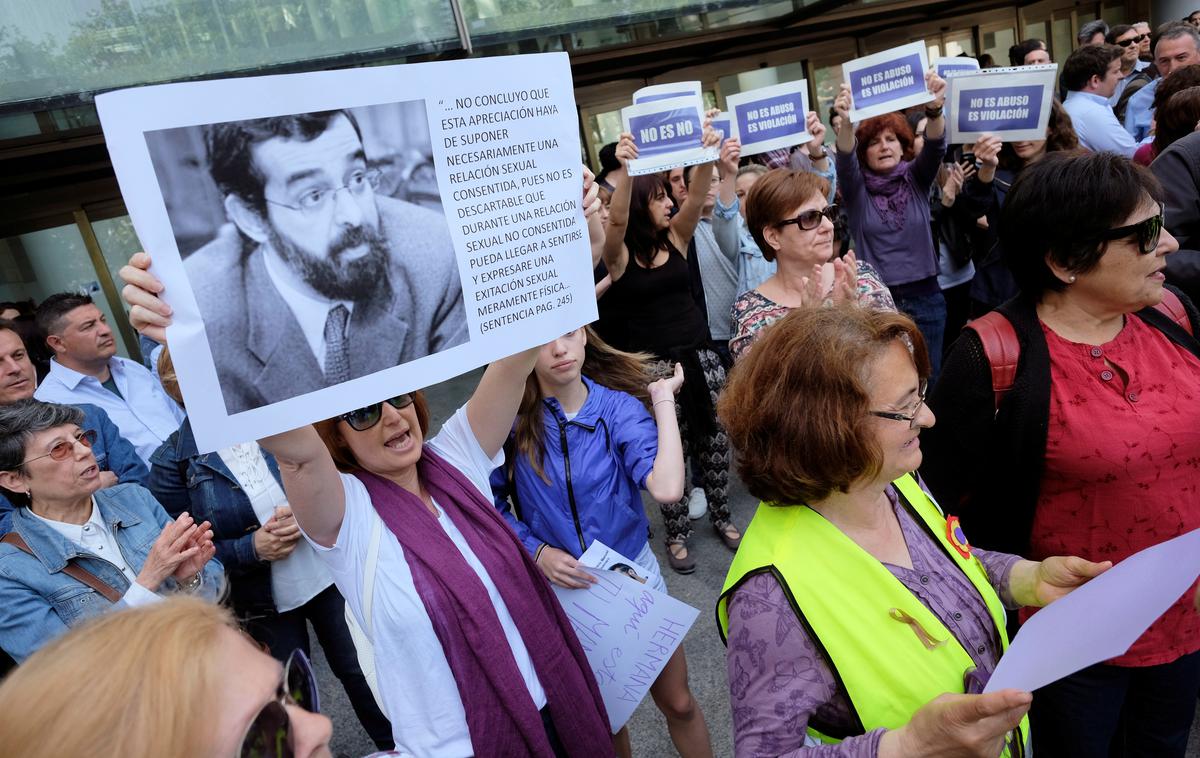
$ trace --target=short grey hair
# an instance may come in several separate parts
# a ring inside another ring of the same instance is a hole
[[[1109,29],[1108,25],[1103,19],[1098,19],[1089,22],[1083,25],[1078,32],[1077,39],[1080,44],[1088,44],[1092,38],[1098,33],[1107,36]]]
[[[80,425],[84,419],[84,414],[78,407],[43,402],[30,398],[0,407],[0,470],[13,470],[26,473],[22,465],[26,457],[26,447],[32,436],[40,432],[67,424]]]
[[[1200,32],[1190,24],[1180,21],[1166,23],[1159,27],[1154,36],[1153,45],[1153,52],[1156,54],[1158,44],[1164,40],[1180,39],[1186,37],[1191,38],[1197,49],[1200,50]]]

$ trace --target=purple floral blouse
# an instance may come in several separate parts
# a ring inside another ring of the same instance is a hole
[[[736,757],[745,758],[761,756],[875,758],[884,729],[850,737],[835,745],[806,746],[806,728],[810,723],[824,734],[846,734],[855,728],[848,696],[836,681],[829,666],[799,622],[776,578],[768,572],[751,577],[730,597],[727,660]],[[961,642],[986,682],[1002,653],[992,632],[994,625],[986,605],[968,579],[899,502],[893,487],[887,491],[908,546],[913,569],[885,564],[895,577],[930,609]],[[1019,556],[974,549],[1006,607],[1016,607],[1008,590],[1010,572]]]
[[[734,334],[730,341],[729,347],[735,360],[739,359],[758,337],[761,330],[785,316],[792,308],[774,302],[755,289],[744,292],[738,296],[732,307],[734,327]],[[883,283],[877,270],[866,262],[858,261],[857,293],[859,305],[895,312],[896,307],[890,292]],[[826,304],[833,302],[827,299]]]

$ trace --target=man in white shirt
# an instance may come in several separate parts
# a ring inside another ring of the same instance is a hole
[[[104,410],[126,440],[135,447],[140,458],[148,463],[150,456],[182,423],[185,414],[176,403],[166,395],[157,379],[140,363],[116,356],[116,343],[106,318],[87,294],[59,293],[49,297],[39,306],[36,316],[37,326],[54,352],[49,373],[33,395],[39,400],[67,404],[92,404]]]
[[[1101,44],[1082,47],[1072,52],[1062,67],[1061,81],[1069,91],[1063,106],[1070,116],[1081,146],[1094,152],[1111,151],[1130,158],[1137,149],[1137,143],[1118,121],[1109,102],[1121,78],[1122,48],[1114,45]]]

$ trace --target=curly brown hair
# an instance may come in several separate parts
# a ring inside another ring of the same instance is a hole
[[[902,314],[843,304],[832,307],[799,307],[765,330],[759,340],[732,370],[718,404],[718,414],[737,453],[737,473],[752,494],[765,502],[780,505],[805,504],[821,501],[834,492],[846,492],[855,482],[877,476],[884,461],[870,425],[869,367],[898,339],[909,344],[919,376],[926,379],[931,370],[925,341],[913,321]]]
[[[903,152],[903,160],[912,160],[914,156],[913,149],[915,138],[913,131],[906,118],[898,112],[892,112],[863,121],[855,131],[856,147],[856,153],[861,167],[866,170],[866,151],[870,142],[885,131],[889,130],[893,132],[901,144]]]

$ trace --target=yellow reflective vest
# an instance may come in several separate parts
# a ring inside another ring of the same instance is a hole
[[[863,733],[879,728],[895,729],[906,724],[919,708],[942,693],[964,693],[964,674],[975,665],[971,657],[945,625],[882,564],[814,510],[806,506],[779,507],[761,502],[730,568],[716,610],[722,640],[728,636],[728,599],[747,578],[760,572],[772,572],[786,594],[801,623],[826,658],[835,677],[847,693]],[[1008,646],[1004,608],[979,560],[972,555],[953,518],[950,523],[910,474],[893,482],[905,504],[977,590],[989,610],[1003,650]],[[1030,729],[1026,717],[1001,756],[1015,758],[1024,755]],[[809,737],[824,744],[841,741],[808,727]]]

